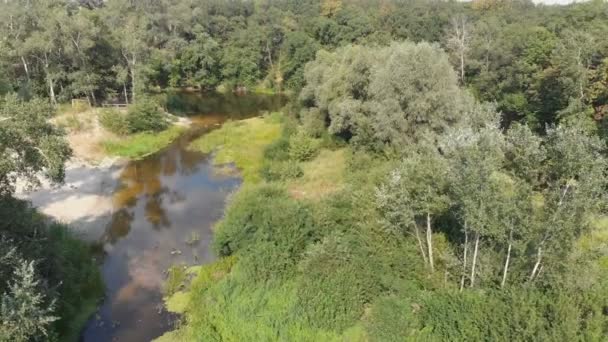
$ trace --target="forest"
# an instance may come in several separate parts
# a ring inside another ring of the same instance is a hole
[[[236,164],[244,178],[241,188],[231,196],[224,216],[215,226],[211,247],[217,260],[194,269],[171,268],[166,283],[166,307],[182,317],[174,330],[160,337],[159,341],[345,341],[605,341],[608,337],[608,168],[608,2],[597,0],[561,6],[536,4],[526,0],[475,0],[468,2],[424,0],[4,0],[0,10],[0,341],[74,340],[103,292],[91,247],[74,236],[66,226],[50,221],[14,194],[18,182],[37,188],[41,177],[60,184],[65,176],[64,164],[73,155],[62,128],[48,121],[73,99],[97,108],[108,103],[126,103],[135,113],[131,122],[117,124],[118,116],[108,116],[104,125],[116,130],[160,132],[168,127],[150,98],[172,89],[203,92],[287,94],[290,102],[279,112],[225,125],[194,141],[190,148],[215,155],[220,162]]]

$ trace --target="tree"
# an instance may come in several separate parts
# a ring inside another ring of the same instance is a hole
[[[144,81],[140,72],[150,52],[151,44],[149,44],[147,33],[150,23],[149,18],[136,9],[121,1],[110,1],[104,15],[109,27],[112,28],[112,39],[118,48],[119,54],[125,66],[129,71],[131,83],[131,102],[135,102],[138,94],[145,88],[145,84],[140,83]]]
[[[327,119],[329,133],[351,137],[354,143],[381,150],[387,147],[393,148],[417,141],[424,136],[441,133],[461,119],[464,111],[471,107],[471,98],[465,92],[458,88],[456,76],[447,59],[447,55],[436,46],[425,43],[415,44],[406,42],[379,49],[356,46],[349,46],[339,49],[335,53],[319,52],[315,61],[307,65],[305,73],[306,86],[302,90],[300,98],[305,107],[318,109]]]
[[[492,212],[496,194],[496,182],[499,177],[504,158],[502,147],[504,143],[504,139],[500,131],[498,118],[496,114],[493,120],[487,122],[483,127],[479,128],[472,126],[455,128],[443,137],[440,143],[441,150],[445,152],[449,162],[450,187],[460,223],[464,233],[463,273],[461,279],[461,286],[464,285],[464,280],[466,276],[466,267],[468,263],[469,234],[473,234],[474,244],[470,272],[470,287],[474,286],[476,277],[480,243],[482,239],[498,235],[496,229],[501,229],[494,224]]]
[[[45,100],[35,99],[27,102],[20,100],[15,95],[9,95],[0,102],[0,196],[12,195],[17,177],[23,178],[30,184],[34,185],[38,184],[38,173],[43,172],[50,180],[58,182],[63,180],[64,172],[64,162],[71,156],[71,151],[63,136],[61,131],[48,122],[54,112],[53,108]]]
[[[448,208],[450,201],[448,194],[448,186],[447,163],[435,148],[428,147],[405,158],[397,169],[393,171],[386,182],[375,191],[379,208],[388,223],[403,230],[413,228],[423,258],[433,272],[435,268],[432,238],[433,231],[432,227],[434,218],[444,213]],[[421,240],[418,225],[422,221],[426,227],[426,253]],[[406,213],[406,217],[401,217]]]
[[[453,53],[457,56],[460,73],[460,80],[461,84],[465,84],[465,59],[470,48],[471,36],[471,29],[469,26],[467,19],[463,14],[456,17],[453,17],[451,21],[451,30],[448,37],[447,45]],[[489,44],[491,44],[490,40]]]
[[[8,291],[2,294],[0,305],[0,340],[5,341],[12,341],[25,342],[37,337],[48,337],[47,330],[49,324],[58,319],[51,314],[54,308],[54,303],[49,304],[45,303],[45,298],[38,290],[39,281],[36,276],[33,262],[27,262],[19,259],[14,270],[13,282],[8,285]],[[0,255],[0,260],[6,258],[11,255]]]
[[[605,145],[599,138],[577,128],[560,126],[549,130],[546,139],[547,158],[544,171],[544,184],[539,190],[540,197],[538,201],[536,217],[537,222],[532,233],[531,246],[535,251],[535,258],[529,277],[529,282],[537,279],[543,268],[543,261],[548,258],[552,261],[552,266],[557,266],[572,249],[574,241],[590,230],[590,216],[599,210],[602,202],[605,198],[603,192],[607,181],[605,171],[608,164],[604,155]]]

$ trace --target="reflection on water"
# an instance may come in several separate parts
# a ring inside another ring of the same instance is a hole
[[[162,100],[170,111],[177,115],[196,115],[202,113],[213,113],[234,118],[238,118],[249,117],[258,114],[260,110],[279,110],[285,103],[285,97],[281,96],[273,96],[248,93],[242,95],[213,93],[208,93],[204,94],[204,101],[201,101],[201,94],[196,92],[172,92],[162,95]]]
[[[220,218],[223,212],[226,196],[238,186],[240,181],[236,175],[218,171],[211,164],[208,155],[185,149],[191,140],[227,120],[257,115],[262,111],[279,109],[283,101],[274,97],[253,96],[241,97],[212,95],[211,97],[185,93],[168,96],[167,105],[172,112],[192,115],[193,127],[168,148],[143,160],[128,164],[121,173],[119,185],[113,196],[114,213],[101,242],[105,255],[101,271],[106,285],[106,297],[96,315],[89,322],[82,334],[83,341],[148,341],[171,329],[175,318],[162,309],[162,288],[167,269],[172,265],[202,263],[212,260],[213,256],[208,247],[212,236],[212,224]],[[201,239],[195,244],[185,243],[194,231]]]

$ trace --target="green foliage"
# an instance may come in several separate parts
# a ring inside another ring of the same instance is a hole
[[[114,155],[136,160],[157,152],[170,144],[183,133],[184,128],[179,126],[172,126],[166,130],[156,133],[144,132],[131,135],[115,140],[108,141],[103,143],[104,148],[108,154]]]
[[[421,308],[420,304],[413,302],[409,299],[391,296],[378,299],[370,308],[371,313],[364,320],[365,327],[369,335],[370,341],[392,341],[415,340],[423,340],[430,338],[422,332],[418,331],[418,319],[416,315]]]
[[[261,171],[262,176],[267,182],[274,181],[282,181],[299,178],[303,176],[303,172],[302,167],[295,162],[291,161],[279,161],[275,162],[267,162],[263,167]]]
[[[76,339],[86,321],[96,308],[96,304],[103,292],[103,286],[99,272],[91,254],[89,246],[74,237],[65,226],[54,224],[48,225],[43,217],[30,207],[28,203],[10,198],[0,199],[0,217],[4,218],[0,224],[0,290],[3,304],[0,331],[0,340],[4,338],[3,334],[8,333],[11,340],[16,340],[40,337],[45,329],[48,335],[70,340]]]
[[[157,103],[150,99],[143,99],[130,106],[126,117],[127,126],[130,133],[149,132],[159,132],[169,127],[169,121],[164,113],[160,109]]]
[[[537,340],[541,341],[564,340],[586,340],[592,336],[600,336],[602,330],[593,332],[589,324],[594,320],[593,314],[583,315],[584,309],[597,314],[599,309],[580,305],[578,296],[568,296],[561,293],[544,293],[540,291],[523,289],[515,291],[480,293],[476,292],[434,294],[425,296],[421,304],[420,321],[426,326],[432,327],[432,337],[441,340],[477,340],[516,341]]]
[[[104,109],[100,111],[99,117],[99,121],[102,126],[108,131],[121,136],[126,135],[130,132],[129,122],[126,115],[117,110],[113,109]]]
[[[290,143],[288,138],[281,137],[268,145],[264,150],[264,159],[272,161],[287,161],[289,158],[289,149]]]
[[[301,112],[301,117],[314,116],[303,120],[314,135],[318,134],[320,123],[329,122],[328,132],[353,138],[355,142],[381,151],[386,143],[396,148],[406,143],[416,141],[426,134],[443,132],[449,126],[459,121],[463,113],[471,103],[470,97],[458,88],[457,79],[445,53],[435,45],[425,43],[415,44],[407,43],[394,43],[388,47],[376,48],[357,46],[348,46],[337,50],[333,53],[321,51],[315,60],[308,65],[305,72],[306,84],[300,95],[300,99],[305,107],[310,108]]]
[[[302,130],[300,130],[290,137],[289,146],[289,155],[292,160],[299,161],[307,161],[313,159],[317,154],[319,150],[319,143],[317,139],[312,138],[305,132]]]
[[[272,185],[262,185],[255,187],[243,189],[236,197],[224,220],[218,224],[213,244],[214,251],[223,256],[238,254],[240,262],[237,268],[251,279],[261,281],[283,276],[292,270],[308,242],[315,238],[312,229],[312,218],[310,210],[307,206],[294,200],[280,187]]]
[[[16,95],[10,95],[0,100],[0,197],[12,194],[16,177],[20,177],[32,185],[37,185],[39,181],[36,176],[41,172],[51,180],[57,182],[62,180],[64,175],[64,163],[71,155],[71,151],[63,137],[63,132],[48,122],[55,112],[48,102],[41,99],[36,99],[29,101],[19,100]]]
[[[165,297],[169,297],[173,295],[177,292],[182,289],[185,284],[185,280],[187,279],[186,267],[182,265],[175,265],[170,267],[168,271],[168,275],[164,285],[164,289],[163,289]]]
[[[327,236],[322,242],[310,247],[300,264],[300,273],[316,281],[306,281],[300,282],[297,291],[298,300],[296,306],[309,324],[315,327],[334,330],[340,332],[352,325],[363,315],[365,305],[382,293],[384,284],[374,262],[367,257],[365,251],[358,250],[367,247],[359,239],[349,236],[345,237],[340,234]]]
[[[0,340],[5,341],[25,341],[40,336],[48,336],[47,327],[58,318],[51,316],[54,308],[54,302],[47,306],[44,302],[45,297],[36,290],[40,282],[36,278],[33,262],[29,262],[21,261],[15,268],[12,283],[8,283],[9,290],[3,294],[0,306],[0,317],[1,321],[0,330]]]

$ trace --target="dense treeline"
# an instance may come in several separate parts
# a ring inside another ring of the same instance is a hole
[[[53,101],[64,101],[74,97],[87,98],[92,104],[114,96],[131,101],[140,93],[153,88],[186,87],[213,89],[220,85],[233,90],[257,88],[280,90],[298,90],[303,84],[303,67],[320,49],[331,50],[350,43],[385,47],[395,40],[425,41],[438,44],[448,52],[460,82],[482,101],[497,101],[498,109],[510,120],[524,120],[535,129],[545,129],[545,124],[563,120],[576,120],[590,125],[603,119],[608,109],[608,44],[604,38],[608,33],[608,16],[605,2],[597,1],[567,6],[534,6],[531,2],[478,0],[471,3],[398,0],[346,1],[339,0],[303,1],[280,0],[196,2],[181,0],[125,1],[9,0],[0,4],[0,74],[4,75],[0,90],[20,92],[24,96],[48,96]]]

